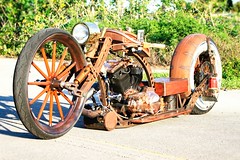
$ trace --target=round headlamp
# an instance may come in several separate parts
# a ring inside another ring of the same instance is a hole
[[[75,39],[76,39],[79,44],[85,44],[85,43],[94,41],[97,37],[98,39],[100,34],[100,30],[99,27],[94,23],[90,22],[86,22],[84,23],[80,23],[74,26],[73,31],[72,29],[72,34]]]

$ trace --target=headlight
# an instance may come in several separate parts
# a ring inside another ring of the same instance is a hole
[[[79,44],[84,44],[88,42],[91,43],[98,39],[100,35],[100,30],[98,26],[94,23],[90,22],[86,22],[84,23],[80,23],[74,26],[73,31],[72,29],[72,34],[75,39],[76,39]]]

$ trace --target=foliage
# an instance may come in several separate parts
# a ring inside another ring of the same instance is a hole
[[[240,87],[240,78],[234,78],[232,79],[223,79],[222,82],[222,89],[226,90],[227,89],[239,89]]]
[[[227,60],[224,64],[223,73],[223,77],[224,79],[228,79],[239,78],[240,80],[240,75],[239,70],[240,72],[240,59],[234,58],[230,58],[228,62]]]
[[[239,89],[240,87],[240,58],[232,57],[230,57],[230,58],[225,61],[224,60],[223,67],[223,76],[222,74],[223,79],[222,84],[222,88],[233,89]]]
[[[239,13],[240,11],[240,2],[237,2],[234,6],[233,4],[232,10]]]
[[[240,68],[235,66],[239,64],[240,54],[238,49],[240,45],[240,27],[239,23],[240,2],[233,5],[230,0],[226,1],[222,0],[199,0],[189,3],[184,0],[177,0],[173,1],[167,0],[163,0],[155,6],[158,10],[149,9],[150,0],[110,0],[109,5],[103,0],[83,0],[85,1],[74,0],[1,0],[0,7],[0,55],[9,56],[17,56],[30,36],[43,28],[52,27],[60,28],[71,32],[72,27],[78,22],[85,21],[93,21],[98,23],[100,27],[106,26],[110,28],[125,29],[130,26],[135,33],[140,29],[144,29],[146,41],[152,42],[163,43],[167,45],[167,49],[163,51],[156,49],[152,49],[152,57],[149,62],[153,64],[169,65],[172,53],[179,41],[189,34],[194,33],[203,33],[211,37],[218,46],[223,62],[223,78],[228,79],[239,78]]]

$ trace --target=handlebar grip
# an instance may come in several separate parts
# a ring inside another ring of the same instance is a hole
[[[144,42],[143,44],[143,48],[156,48],[165,49],[166,47],[166,45],[164,44],[150,43]]]

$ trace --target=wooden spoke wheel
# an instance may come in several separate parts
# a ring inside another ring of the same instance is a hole
[[[75,97],[67,90],[61,87],[61,82],[73,82],[75,71],[79,69],[85,65],[85,63],[82,51],[78,44],[72,36],[66,32],[58,29],[46,29],[41,31],[28,40],[19,57],[15,68],[13,84],[13,92],[15,105],[20,118],[25,127],[34,135],[40,138],[47,139],[55,138],[61,136],[70,130],[78,120],[82,110],[83,104],[83,99]]]

